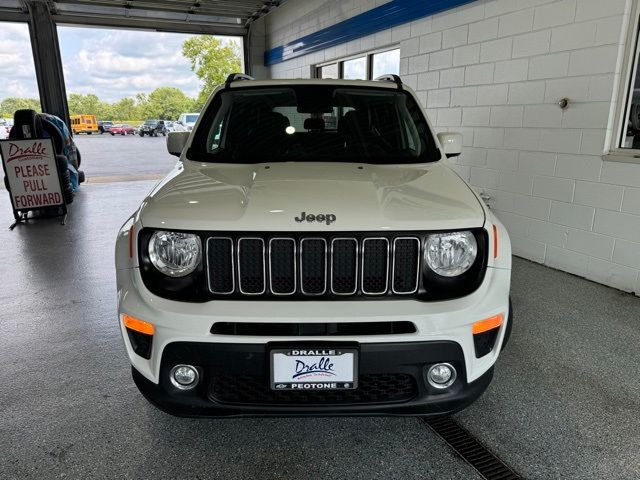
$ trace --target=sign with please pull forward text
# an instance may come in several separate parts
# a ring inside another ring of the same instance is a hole
[[[60,206],[64,204],[53,145],[51,139],[29,139],[27,140],[8,140],[0,142],[0,150],[6,175],[8,179],[10,194],[14,210],[19,211],[25,211],[48,207]]]

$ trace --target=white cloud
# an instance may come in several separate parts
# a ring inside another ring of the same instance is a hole
[[[6,97],[25,97],[38,98],[38,92],[28,30],[26,24],[12,23],[0,23],[0,100]]]
[[[104,100],[113,101],[140,93],[148,93],[160,86],[173,86],[183,89],[187,95],[196,97],[200,88],[200,82],[190,68],[189,61],[182,56],[182,44],[189,35],[126,30],[115,30],[69,27],[58,27],[67,93],[94,93]],[[0,99],[10,96],[21,96],[38,97],[37,87],[28,30],[25,24],[0,24]]]

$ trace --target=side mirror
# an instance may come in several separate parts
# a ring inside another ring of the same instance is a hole
[[[447,158],[457,157],[462,153],[463,139],[462,134],[458,133],[447,132],[437,134],[438,139]]]
[[[180,157],[185,146],[188,140],[190,132],[169,132],[167,136],[167,148],[170,154],[175,156]]]

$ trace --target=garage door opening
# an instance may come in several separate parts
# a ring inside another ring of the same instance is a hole
[[[166,151],[166,136],[170,131],[190,131],[211,91],[230,73],[243,70],[242,39],[238,37],[226,37],[143,31],[59,26],[58,30],[71,124],[89,183],[102,183],[116,181],[160,178],[173,168],[177,159]]]

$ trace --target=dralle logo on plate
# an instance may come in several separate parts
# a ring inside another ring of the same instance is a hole
[[[295,373],[292,374],[292,379],[298,379],[305,376],[317,374],[331,376],[335,376],[334,365],[328,357],[322,357],[316,362],[307,364],[304,360],[296,359],[295,368]]]

